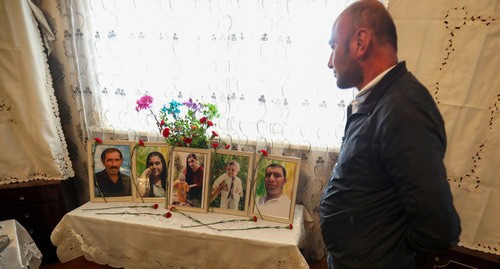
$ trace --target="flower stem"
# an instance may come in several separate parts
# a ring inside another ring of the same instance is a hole
[[[264,229],[290,229],[289,226],[256,226],[256,227],[238,228],[229,228],[217,229],[217,231],[236,231],[247,230]]]
[[[231,220],[224,220],[208,223],[199,224],[195,225],[181,226],[183,228],[189,228],[196,227],[207,226],[217,224],[224,223],[235,222],[244,221],[248,221],[248,219],[235,219]]]
[[[89,211],[106,210],[110,209],[125,208],[148,208],[152,206],[116,206],[114,207],[98,208],[94,208],[82,209],[82,211]]]

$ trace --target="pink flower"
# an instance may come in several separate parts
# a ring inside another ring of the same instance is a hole
[[[148,95],[144,95],[138,100],[136,102],[137,105],[135,109],[137,111],[139,111],[143,109],[147,109],[150,108],[153,101],[153,97],[152,97]]]
[[[167,212],[165,215],[166,218],[170,218],[172,216],[171,212]]]
[[[213,122],[209,120],[207,122],[208,127],[209,126],[213,126]]]
[[[157,209],[159,207],[158,204],[156,204],[156,203],[152,205],[152,208]]]
[[[267,157],[269,155],[267,151],[263,149],[261,149],[260,152],[261,152],[263,156]]]
[[[206,123],[207,119],[206,117],[201,117],[203,118],[199,118],[201,119],[199,120],[201,124],[202,124]]]
[[[212,146],[214,148],[218,148],[219,144],[217,143],[213,143]]]
[[[93,139],[97,142],[95,143],[103,143],[102,139],[101,139],[97,137],[96,137]]]
[[[143,140],[139,140],[138,143],[139,145],[144,147],[145,145]]]
[[[229,144],[228,143],[225,147],[226,150],[230,148],[232,146]]]
[[[168,138],[170,134],[170,129],[169,128],[165,128],[163,131],[163,136],[166,138]]]

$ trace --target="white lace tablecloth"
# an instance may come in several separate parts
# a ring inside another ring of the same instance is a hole
[[[168,209],[138,208],[129,208],[144,204],[121,202],[110,203],[88,203],[66,214],[54,230],[51,236],[52,243],[57,246],[57,254],[62,263],[83,255],[86,259],[102,264],[118,267],[139,269],[144,268],[169,268],[200,269],[211,268],[215,269],[226,268],[238,269],[269,268],[288,268],[292,269],[309,268],[299,249],[304,232],[303,217],[303,206],[297,205],[292,229],[286,228],[272,228],[252,229],[256,227],[264,227],[268,226],[287,227],[287,224],[261,220],[254,222],[249,220],[216,224],[211,227],[218,229],[229,229],[252,228],[247,230],[218,231],[205,226],[186,228],[180,226],[197,225],[195,221],[177,212],[173,212],[170,218],[164,217]],[[213,213],[203,213],[183,212],[204,223],[233,219],[242,219],[242,217]],[[94,208],[106,208],[119,206],[128,207],[102,210],[87,210]],[[115,215],[103,215],[99,213],[119,213]],[[124,215],[119,212],[129,212]],[[143,215],[148,212],[152,215]]]
[[[0,269],[36,269],[40,267],[42,255],[31,237],[24,227],[15,220],[6,220],[4,221],[0,221],[0,236],[6,235],[10,241],[6,248],[0,252]]]

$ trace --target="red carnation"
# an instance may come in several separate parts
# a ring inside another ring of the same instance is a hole
[[[139,140],[138,143],[140,146],[145,146],[144,141],[143,140]]]
[[[166,126],[165,125],[165,121],[163,120],[162,119],[160,123],[160,127]]]
[[[183,141],[187,144],[191,144],[192,142],[192,138],[186,137],[188,138],[184,138]]]
[[[103,143],[102,139],[101,139],[97,137],[95,137],[94,140],[98,143]]]
[[[217,143],[213,143],[212,146],[214,148],[218,148],[219,144]]]
[[[209,120],[207,122],[208,127],[209,126],[213,126],[213,122]]]
[[[156,204],[156,203],[152,205],[152,208],[157,209],[159,207],[158,204]]]
[[[229,144],[228,143],[225,147],[226,150],[230,148],[232,146]]]
[[[212,137],[218,137],[219,135],[214,131],[212,131]]]
[[[253,221],[256,222],[257,222],[257,217],[255,216],[253,216]]]
[[[163,136],[166,138],[168,138],[170,134],[170,129],[169,128],[165,128],[163,131]]]
[[[170,218],[172,216],[171,212],[167,212],[165,215],[166,218]]]
[[[289,229],[293,229],[293,224],[289,224],[289,228],[288,226]]]
[[[206,117],[201,117],[203,118],[199,118],[201,119],[199,120],[201,124],[202,124],[206,123],[207,119]]]
[[[267,157],[269,155],[267,151],[263,149],[261,149],[260,152],[261,152],[263,156]]]

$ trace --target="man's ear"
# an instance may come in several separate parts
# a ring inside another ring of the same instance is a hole
[[[365,28],[361,28],[356,31],[355,37],[356,39],[356,56],[359,58],[364,58],[368,50],[371,40],[371,36],[370,32],[366,29]]]

